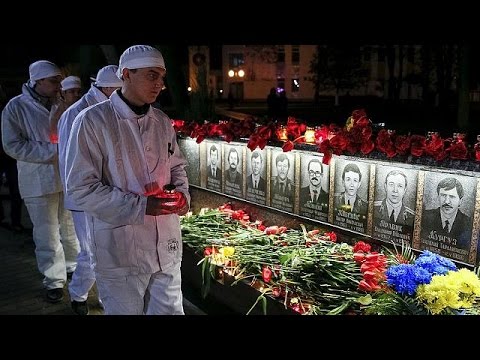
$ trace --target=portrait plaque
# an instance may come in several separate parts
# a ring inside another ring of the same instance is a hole
[[[392,166],[376,165],[376,174],[375,179],[373,215],[373,231],[372,236],[380,240],[393,243],[399,245],[403,242],[412,247],[412,244],[415,216],[418,175],[418,170]]]
[[[235,196],[240,198],[244,198],[244,169],[243,171],[244,160],[243,151],[244,153],[245,146],[238,144],[224,144],[224,193],[226,194]]]
[[[329,180],[330,174],[328,165],[322,163],[323,155],[306,152],[300,152],[300,161],[301,165],[300,178],[299,209],[299,214],[308,218],[325,222],[328,221]]]
[[[200,186],[200,153],[199,149],[200,147],[195,140],[189,138],[187,139],[179,139],[178,143],[182,153],[187,161],[187,165],[185,169],[188,177],[189,184]]]
[[[281,150],[271,150],[271,181],[270,179],[271,186],[270,190],[271,196],[271,206],[278,209],[292,213],[294,209],[295,185],[295,181],[294,177],[295,171],[295,156],[294,152],[284,152]]]
[[[429,171],[425,172],[424,187],[419,240],[420,250],[429,250],[457,261],[468,263],[471,250],[476,244],[472,244],[472,238],[476,241],[476,236],[472,237],[473,222],[475,210],[477,183],[477,178],[453,174]]]
[[[362,233],[366,233],[368,216],[368,204],[370,171],[370,164],[356,160],[348,160],[341,158],[336,158],[334,163],[335,171],[333,205],[333,223],[344,228],[356,231]]]
[[[206,175],[206,185],[207,189],[210,189],[218,192],[222,192],[222,143],[218,142],[206,142],[206,167],[205,171]]]
[[[267,179],[267,151],[265,148],[262,150],[258,148],[253,151],[247,148],[246,151],[246,174],[247,178],[246,183],[246,199],[255,203],[263,205],[266,205]]]

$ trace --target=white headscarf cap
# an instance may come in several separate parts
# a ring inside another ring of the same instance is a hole
[[[109,65],[104,67],[99,70],[95,79],[95,86],[100,87],[122,87],[122,82],[119,78],[116,73],[119,67],[116,65]]]
[[[117,72],[117,75],[121,80],[124,67],[125,68],[130,69],[135,69],[153,67],[158,67],[162,68],[166,70],[164,59],[160,51],[150,46],[146,45],[135,45],[126,49],[123,53],[120,58],[119,64],[119,68]]]
[[[79,77],[75,76],[69,76],[62,80],[61,83],[61,90],[65,91],[70,89],[81,88],[81,80]]]
[[[29,65],[29,85],[33,87],[36,83],[36,80],[52,77],[59,76],[63,76],[58,66],[51,62],[46,60],[40,60],[33,63]]]

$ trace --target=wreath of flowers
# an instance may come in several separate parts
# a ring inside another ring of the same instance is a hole
[[[422,157],[430,157],[437,161],[441,161],[446,159],[461,160],[473,159],[480,162],[480,142],[470,147],[466,141],[465,134],[457,133],[452,138],[443,138],[436,132],[429,132],[427,136],[419,135],[397,135],[395,130],[382,129],[376,133],[373,131],[372,124],[364,109],[356,109],[352,113],[343,128],[335,124],[317,126],[314,131],[315,143],[319,152],[324,154],[323,162],[328,165],[333,154],[339,155],[346,154],[354,155],[359,154],[367,155],[375,150],[385,154],[389,159],[399,155],[410,155],[417,158]],[[221,120],[217,123],[207,122],[201,125],[195,122],[187,123],[182,120],[172,120],[172,124],[178,134],[188,136],[200,143],[206,138],[220,137],[227,142],[235,140],[248,138],[248,148],[253,151],[257,148],[263,149],[270,142],[283,141],[282,150],[286,152],[293,150],[296,144],[305,143],[305,133],[307,129],[307,125],[293,117],[288,117],[286,125],[271,121],[263,125],[257,124],[253,116],[241,121],[233,120]]]

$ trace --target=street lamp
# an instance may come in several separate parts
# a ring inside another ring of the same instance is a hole
[[[236,70],[230,69],[227,74],[228,74],[228,77],[231,78],[237,77],[242,78],[245,76],[245,71],[241,69],[240,70]]]

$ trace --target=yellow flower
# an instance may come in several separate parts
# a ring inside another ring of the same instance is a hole
[[[230,246],[226,246],[228,247],[223,247],[219,249],[219,251],[223,256],[227,257],[227,258],[232,256],[234,254],[235,250],[235,248]]]
[[[431,282],[425,285],[420,285],[417,290],[417,299],[424,303],[432,314],[447,313],[451,313],[453,309],[471,308],[473,303],[480,294],[480,279],[471,271],[465,268],[458,271],[450,271],[445,275],[437,275],[433,276]]]
[[[353,128],[354,124],[354,121],[352,116],[351,116],[347,119],[345,127],[346,127],[347,132],[348,131],[349,131]]]

